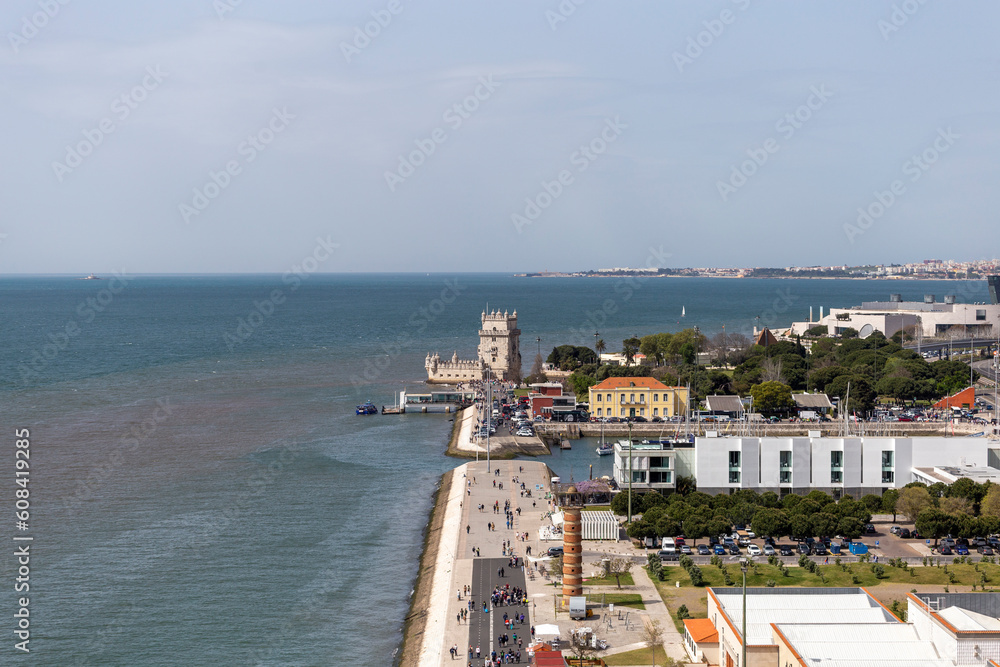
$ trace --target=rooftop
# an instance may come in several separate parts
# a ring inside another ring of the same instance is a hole
[[[846,624],[850,623],[881,624],[899,623],[897,619],[876,600],[861,588],[803,588],[799,589],[747,588],[747,645],[769,645],[773,643],[771,624],[819,623],[828,624]],[[710,588],[711,592],[739,635],[742,625],[742,589]]]
[[[898,623],[884,623],[876,625],[865,623],[783,623],[777,624],[775,629],[798,654],[805,665],[820,665],[830,667],[954,667],[952,661],[939,655],[938,650],[932,642],[920,639],[913,625]]]
[[[717,642],[719,638],[718,633],[710,619],[685,619],[684,624],[689,635],[690,634],[695,643],[712,642]]]
[[[641,389],[656,389],[663,390],[671,388],[651,377],[609,377],[598,384],[593,386],[592,389],[603,390],[628,388],[633,387]]]

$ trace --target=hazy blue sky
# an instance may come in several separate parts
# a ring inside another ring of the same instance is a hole
[[[993,2],[834,0],[824,2],[547,0],[482,2],[208,0],[134,1],[7,0],[0,9],[3,164],[0,185],[0,272],[281,272],[314,256],[320,271],[512,271],[647,265],[654,247],[671,257],[650,263],[673,266],[770,266],[983,258],[995,255],[1000,173],[1000,4]]]

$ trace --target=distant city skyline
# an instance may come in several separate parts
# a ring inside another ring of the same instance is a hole
[[[1000,169],[996,38],[1000,6],[980,0],[963,4],[839,1],[758,3],[751,0],[687,3],[512,0],[498,5],[418,3],[401,0],[362,2],[185,0],[148,6],[119,0],[91,3],[10,0],[0,11],[5,136],[0,197],[0,274],[284,273],[306,263],[320,272],[568,272],[603,266],[720,267],[854,266],[993,254]]]

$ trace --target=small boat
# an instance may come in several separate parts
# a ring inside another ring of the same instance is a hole
[[[605,442],[599,446],[596,450],[597,454],[601,456],[610,455],[614,453],[614,447],[609,443]]]
[[[369,400],[363,404],[356,406],[356,415],[367,415],[378,414],[378,408]]]
[[[686,310],[685,306],[682,306],[682,312],[681,316],[682,318],[686,316]]]
[[[80,279],[82,280],[99,280],[103,279],[99,277],[92,273],[87,276],[83,278]]]

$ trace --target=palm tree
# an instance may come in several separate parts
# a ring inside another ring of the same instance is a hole
[[[606,349],[606,345],[603,339],[599,339],[595,344],[595,350],[598,356],[597,363],[600,364],[600,356]]]

